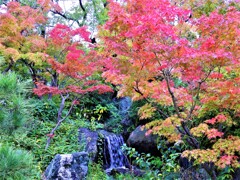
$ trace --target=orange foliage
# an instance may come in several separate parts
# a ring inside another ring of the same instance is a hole
[[[197,163],[209,162],[213,162],[220,167],[224,167],[221,161],[227,160],[226,164],[232,164],[239,159],[239,154],[222,154],[214,149],[204,150],[199,150],[200,143],[197,143],[197,137],[203,137],[212,142],[215,142],[225,138],[224,130],[235,124],[232,119],[236,118],[240,113],[240,83],[240,56],[239,42],[240,32],[240,13],[236,8],[229,6],[224,6],[224,14],[221,8],[216,8],[202,15],[194,14],[194,19],[188,16],[193,12],[191,10],[187,10],[185,4],[177,6],[175,3],[164,0],[155,1],[153,0],[126,0],[124,5],[110,0],[109,9],[109,19],[100,32],[100,36],[103,42],[101,53],[105,70],[103,76],[107,81],[119,86],[120,90],[118,96],[130,96],[134,100],[147,99],[154,104],[159,104],[163,106],[174,106],[175,112],[176,124],[172,117],[168,117],[164,120],[155,121],[146,125],[150,129],[147,134],[152,133],[166,136],[171,141],[175,141],[182,137],[187,138],[189,137],[188,141],[196,150],[185,152],[186,156],[190,155],[197,159]],[[149,103],[139,110],[140,119],[149,118],[155,110]],[[191,121],[197,118],[201,118],[210,110],[218,111],[220,114],[211,119],[196,123]],[[235,113],[232,117],[226,117],[223,112],[227,109]],[[198,6],[203,8],[209,6],[210,1],[202,1]],[[226,128],[223,130],[219,124]],[[199,1],[191,1],[193,4]],[[190,8],[194,6],[188,4]],[[225,141],[229,142],[228,137]],[[218,4],[215,0],[213,3]]]

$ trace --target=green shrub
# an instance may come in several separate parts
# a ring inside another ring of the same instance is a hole
[[[34,106],[30,102],[26,97],[28,92],[27,88],[29,83],[25,82],[19,81],[16,74],[12,73],[7,73],[9,74],[0,74],[0,125],[1,131],[3,131],[10,134],[17,129],[24,126],[27,122],[32,121],[32,113],[31,113]]]
[[[121,123],[122,117],[119,113],[119,109],[117,108],[118,104],[113,102],[112,102],[108,104],[107,103],[107,108],[109,112],[109,117],[105,122],[105,127],[106,129],[115,133],[119,134],[123,132],[123,127]]]
[[[0,143],[0,176],[2,180],[28,180],[33,179],[35,178],[33,177],[37,175],[37,172],[33,165],[33,158],[31,154],[23,150],[17,149],[15,149],[10,146],[6,145],[1,145]]]
[[[39,122],[38,127],[30,132],[24,137],[20,140],[18,137],[19,141],[18,143],[23,144],[26,142],[25,147],[33,145],[35,145],[31,147],[33,154],[34,152],[37,162],[38,160],[39,168],[43,171],[44,171],[48,164],[49,164],[56,154],[66,154],[75,152],[82,151],[84,147],[79,144],[78,139],[78,129],[79,127],[78,122],[74,121],[76,122],[70,121],[72,122],[66,122],[62,123],[58,130],[55,133],[55,135],[51,142],[51,143],[49,147],[45,152],[45,148],[47,137],[47,135],[55,125],[55,123],[53,122]]]
[[[38,99],[34,101],[36,105],[33,112],[34,117],[41,121],[52,121],[56,122],[57,118],[57,116],[59,105],[52,99],[42,99],[40,100]]]
[[[37,127],[23,133],[14,132],[11,136],[5,135],[7,134],[0,133],[0,142],[8,143],[15,147],[31,151],[34,156],[34,161],[37,165],[40,173],[44,171],[56,154],[64,154],[83,151],[84,149],[84,143],[79,144],[78,139],[78,127],[84,126],[84,122],[76,120],[77,121],[70,121],[70,120],[63,123],[55,133],[55,135],[51,142],[49,149],[45,150],[47,135],[55,125],[55,122],[49,121],[44,122],[40,121],[35,125]]]
[[[102,168],[100,164],[93,163],[89,163],[88,168],[88,174],[86,179],[89,180],[107,180],[108,178],[106,174]]]
[[[146,179],[176,179],[180,177],[180,168],[178,160],[180,156],[183,146],[182,148],[180,144],[175,144],[174,146],[168,147],[167,148],[166,141],[164,140],[160,140],[158,146],[158,148],[162,156],[158,157],[153,156],[150,154],[140,153],[135,150],[135,148],[128,147],[125,145],[121,148],[125,151],[133,165],[136,165],[142,169],[146,171],[145,175],[141,178]]]

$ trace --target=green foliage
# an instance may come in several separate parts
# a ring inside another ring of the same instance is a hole
[[[99,123],[93,119],[92,120],[91,118],[90,123],[89,122],[87,128],[91,129],[92,131],[96,131],[98,129],[103,129],[104,127],[105,126],[101,123]]]
[[[143,153],[139,153],[133,148],[127,147],[126,144],[123,148],[129,157],[132,161],[132,163],[143,169],[147,172],[144,177],[146,178],[153,179],[175,179],[179,177],[180,175],[180,167],[178,161],[180,155],[182,150],[182,148],[180,144],[175,144],[174,146],[168,147],[165,140],[161,140],[158,145],[158,148],[161,153],[161,157],[155,157],[148,154]]]
[[[132,174],[128,173],[126,174],[117,174],[114,176],[114,180],[131,180],[129,179],[136,180],[148,180],[144,177],[136,177]],[[151,180],[153,180],[152,178]]]
[[[132,105],[129,110],[129,116],[133,121],[136,127],[139,123],[139,119],[138,114],[139,107],[143,106],[146,102],[144,100],[140,100],[138,101],[134,101],[132,104]]]
[[[121,122],[122,118],[119,112],[118,105],[118,103],[113,101],[111,96],[113,95],[111,94],[99,95],[94,93],[90,93],[92,94],[85,95],[81,100],[80,104],[75,107],[71,116],[71,119],[84,119],[86,122],[85,127],[90,128],[88,129],[94,130],[106,128],[109,131],[111,131],[115,133],[121,133],[123,130],[123,128],[120,122]]]
[[[16,74],[12,73],[7,73],[9,74],[0,74],[0,124],[1,130],[7,133],[11,133],[15,130],[21,127],[27,122],[29,123],[33,119],[32,114],[32,110],[34,107],[26,96],[28,91],[27,86],[28,88],[28,82],[19,81]]]
[[[164,165],[164,166],[161,167],[161,176],[166,178],[173,175],[174,173],[177,177],[179,175],[180,167],[178,162],[179,156],[180,158],[181,153],[183,150],[182,144],[177,144],[177,143],[172,146],[169,147],[167,146],[165,141],[163,140],[161,140],[158,144],[158,148],[162,155],[162,157],[161,158]]]
[[[56,121],[57,119],[57,114],[59,106],[53,99],[48,99],[50,100],[41,99],[43,100],[36,100],[36,107],[34,109],[34,117],[38,118],[38,120],[43,121]]]
[[[5,61],[4,56],[1,56],[0,54],[0,68],[1,66],[0,70],[3,70],[4,67],[3,66],[5,65]],[[0,1],[0,3],[1,3],[1,2]]]
[[[146,172],[143,179],[156,179],[160,177],[160,173],[158,169],[163,165],[163,163],[159,157],[155,157],[150,155],[151,154],[139,153],[134,149],[136,148],[130,148],[125,145],[122,147],[131,160],[133,165],[136,165],[142,169],[144,169]],[[117,177],[120,178],[121,176]]]
[[[102,5],[106,3],[106,0],[94,0],[93,2],[92,0],[94,10],[96,14],[96,18],[99,24],[102,25],[108,20],[108,12],[107,8],[98,8],[100,7],[104,6]]]
[[[109,111],[106,104],[107,104],[111,101],[108,95],[99,96],[97,93],[90,93],[83,96],[80,101],[80,104],[75,107],[72,114],[72,118],[83,119],[89,120],[93,119],[95,120],[102,121],[108,117],[109,115]]]
[[[105,128],[108,129],[108,130],[113,132],[119,134],[123,132],[123,127],[121,123],[120,123],[122,119],[122,117],[119,112],[118,105],[118,103],[110,102],[112,103],[110,103],[106,105],[110,113],[109,117],[106,121],[105,124]]]
[[[2,180],[30,180],[36,178],[33,176],[37,176],[40,174],[38,174],[33,162],[33,156],[29,153],[23,150],[19,149],[14,149],[12,146],[0,144],[0,176]]]
[[[35,156],[35,160],[38,165],[38,169],[43,172],[52,159],[56,154],[63,154],[76,152],[84,150],[84,142],[80,145],[78,141],[78,127],[84,126],[84,122],[76,120],[77,121],[71,121],[62,123],[61,127],[57,130],[52,142],[51,146],[45,152],[45,147],[47,138],[46,134],[47,135],[56,124],[53,122],[47,121],[45,122],[39,121],[36,125],[37,128],[31,130],[25,133],[15,133],[11,136],[6,136],[8,135],[1,134],[0,138],[0,142],[9,142],[14,146],[19,148],[23,148],[31,151]]]
[[[2,99],[5,96],[5,98],[9,98],[10,97],[6,96],[8,94],[12,94],[16,93],[17,94],[21,94],[26,93],[26,82],[20,82],[17,78],[17,74],[13,73],[9,73],[5,74],[0,74],[0,87],[1,89],[0,94]]]
[[[92,109],[84,108],[81,113],[83,114],[84,118],[91,120],[95,120],[94,121],[96,120],[98,121],[102,120],[105,114],[108,113],[108,109],[107,107],[100,104],[98,104]]]
[[[88,168],[88,174],[86,178],[88,180],[107,180],[107,176],[103,169],[102,168],[100,164],[93,163],[89,163]]]
[[[235,137],[236,136],[240,137],[240,127],[239,129],[240,125],[240,119],[239,117],[237,121],[236,122],[235,120],[236,124],[235,123],[232,130],[234,132],[232,133]]]
[[[207,1],[201,9],[200,7],[201,10],[200,11],[204,14],[208,15],[218,7],[218,4],[211,1]]]
[[[221,180],[232,179],[232,174],[234,171],[231,167],[227,167],[223,169],[222,169],[218,175],[217,178],[217,180]]]

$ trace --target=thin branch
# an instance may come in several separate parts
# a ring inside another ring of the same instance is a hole
[[[65,104],[66,99],[70,96],[69,95],[68,93],[66,97],[65,97],[61,94],[62,99],[58,112],[57,121],[59,122],[62,118],[62,114]]]
[[[74,101],[78,100],[77,99],[77,98],[73,100],[73,101],[70,108],[69,108],[68,112],[64,118],[61,118],[63,109],[64,109],[66,99],[70,96],[69,95],[68,93],[66,97],[65,97],[62,95],[61,94],[62,100],[62,101],[60,105],[60,107],[58,111],[58,121],[56,125],[51,131],[47,140],[46,147],[45,145],[45,150],[47,150],[50,144],[52,137],[53,139],[54,133],[61,124],[70,114],[72,110],[74,105]]]
[[[168,91],[171,96],[172,101],[174,106],[174,108],[176,112],[178,117],[181,118],[181,116],[178,108],[177,101],[177,100],[172,90],[171,91],[170,82],[170,72],[166,72],[168,71],[166,69],[163,73],[165,81],[166,80]]]
[[[86,11],[82,3],[82,0],[79,0],[79,4],[82,10],[86,13]]]
[[[164,78],[165,79],[167,83],[167,87],[170,95],[171,95],[172,101],[174,105],[174,108],[177,114],[178,118],[181,118],[182,119],[181,115],[178,108],[177,101],[176,97],[175,97],[174,93],[171,89],[170,84],[170,72],[166,70],[163,72]],[[177,129],[181,131],[179,131],[182,135],[186,135],[189,137],[187,137],[188,139],[187,140],[193,147],[198,148],[199,148],[199,143],[196,139],[191,133],[185,122],[186,121],[181,121],[181,126],[183,129],[183,131],[178,128]]]
[[[73,18],[69,17],[64,14],[59,12],[60,11],[55,11],[51,10],[49,11],[55,14],[59,15],[67,20],[71,20],[77,23],[79,27],[81,27],[81,23],[77,20]]]
[[[186,119],[190,119],[195,108],[198,100],[199,100],[200,91],[202,83],[204,83],[207,79],[211,73],[213,69],[210,69],[208,73],[205,78],[202,79],[198,84],[197,90],[197,94],[195,99],[191,107],[188,115]]]
[[[197,101],[199,98],[200,91],[202,82],[200,82],[198,83],[197,94],[195,100],[193,98],[193,102],[188,115],[187,118],[188,119],[190,119],[195,108],[197,103]]]
[[[163,116],[164,118],[168,118],[168,116],[161,110],[155,105],[146,98],[139,88],[138,83],[138,81],[136,81],[136,87],[133,87],[135,91],[136,92],[140,94],[140,95],[144,97],[144,101],[145,100],[149,103],[150,103],[156,108],[157,112]]]
[[[86,10],[83,5],[82,2],[82,0],[79,0],[79,4],[84,13],[84,17],[83,15],[84,22],[86,20],[87,14]]]

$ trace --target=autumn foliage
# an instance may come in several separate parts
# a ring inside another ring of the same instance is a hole
[[[150,129],[148,133],[153,133],[165,136],[172,142],[183,140],[194,149],[183,153],[184,156],[194,159],[196,163],[214,162],[220,168],[227,166],[239,167],[239,156],[240,148],[239,144],[233,145],[233,141],[238,142],[240,137],[232,136],[228,130],[233,126],[237,126],[237,120],[240,114],[240,93],[239,89],[240,85],[239,70],[240,63],[239,54],[239,39],[240,13],[234,6],[224,7],[227,11],[223,13],[217,8],[208,15],[193,16],[194,12],[165,0],[156,1],[150,0],[126,0],[122,4],[111,1],[109,8],[109,20],[103,27],[100,33],[104,49],[101,53],[104,58],[105,68],[103,75],[107,81],[119,86],[118,97],[129,96],[134,100],[146,99],[148,103],[139,109],[140,120],[151,117],[153,113],[157,111],[156,105],[173,106],[175,114],[170,117],[165,112],[159,111],[165,119],[157,120],[146,125]],[[211,149],[203,150],[199,137],[208,139],[211,143]],[[204,119],[209,112],[214,112],[211,119]]]
[[[110,0],[108,4],[109,12],[109,18],[105,25],[99,28],[99,37],[100,41],[98,45],[91,44],[87,27],[74,28],[63,24],[58,24],[48,29],[43,32],[42,26],[47,24],[47,13],[52,9],[61,13],[61,8],[49,0],[38,0],[36,8],[21,5],[17,2],[11,2],[1,9],[0,18],[0,55],[4,57],[6,72],[19,62],[23,62],[27,66],[35,84],[34,93],[39,96],[50,95],[61,95],[65,101],[64,95],[81,95],[91,92],[97,91],[101,93],[113,91],[110,87],[102,83],[99,74],[108,82],[118,87],[118,97],[130,96],[133,101],[145,100],[146,104],[139,109],[138,114],[141,119],[149,119],[157,112],[163,117],[145,125],[149,130],[146,135],[152,133],[167,137],[169,142],[182,142],[187,144],[188,150],[184,151],[181,155],[194,160],[196,164],[212,163],[219,168],[230,166],[234,168],[239,168],[240,154],[240,137],[231,131],[239,127],[240,109],[240,50],[239,46],[240,38],[240,13],[234,3],[228,4],[207,1],[199,4],[199,8],[203,10],[201,13],[193,8],[198,1],[187,1],[183,3],[165,0],[125,0],[120,3]],[[171,116],[158,107],[174,107],[174,112]],[[51,133],[47,135],[51,138],[55,135]],[[207,142],[208,147],[204,146],[203,141]],[[209,7],[208,3],[216,5]],[[74,106],[78,101],[73,101]],[[59,122],[63,121],[59,117]]]
[[[44,15],[53,9],[61,13],[61,8],[56,4],[49,0],[39,0],[37,6],[35,9],[28,6],[24,6],[17,2],[9,2],[6,7],[2,6],[3,13],[0,14],[0,54],[4,56],[5,64],[8,64],[7,71],[17,62],[24,62],[29,69],[37,88],[33,91],[40,96],[47,94],[65,94],[73,92],[83,94],[87,92],[98,91],[101,93],[111,91],[109,87],[98,83],[98,82],[90,77],[93,73],[100,72],[101,68],[97,62],[97,56],[95,52],[90,50],[95,47],[89,47],[89,33],[85,27],[75,28],[74,29],[62,24],[58,24],[54,27],[42,34],[43,29],[42,25],[46,25],[48,18]],[[88,52],[84,49],[88,48]],[[54,82],[50,81],[54,78]]]
[[[48,21],[47,15],[51,9],[61,13],[61,8],[51,0],[38,0],[35,8],[23,5],[18,2],[9,2],[6,6],[2,8],[3,12],[0,15],[0,53],[4,58],[5,62],[3,63],[6,67],[3,73],[5,73],[22,63],[27,68],[35,86],[33,92],[40,97],[46,95],[50,98],[55,95],[61,96],[61,101],[56,118],[56,125],[48,135],[47,143],[45,149],[47,149],[55,132],[61,124],[70,114],[74,106],[79,103],[78,99],[84,94],[94,92],[102,93],[111,92],[112,90],[109,86],[102,83],[99,74],[102,69],[101,63],[98,63],[99,59],[93,45],[90,44],[90,35],[86,27],[73,28],[63,24],[57,24],[53,27],[46,28]],[[72,102],[67,114],[63,117],[63,112],[66,107],[65,103],[69,98]]]
[[[42,52],[46,49],[46,45],[45,41],[43,37],[39,36],[37,32],[32,30],[36,28],[36,24],[43,24],[46,22],[46,18],[42,15],[42,11],[39,9],[34,9],[27,6],[22,6],[16,2],[10,2],[6,7],[1,10],[6,12],[0,14],[0,52],[5,56],[5,60],[9,63],[13,63],[20,59],[30,59],[36,62],[38,58],[42,56]]]
[[[57,84],[59,85],[51,86],[47,85],[42,82],[37,82],[37,88],[34,89],[34,93],[40,96],[47,94],[67,94],[69,93],[84,94],[88,92],[98,91],[99,93],[110,92],[112,91],[110,87],[106,85],[101,84],[96,80],[92,77],[93,74],[101,71],[101,67],[98,62],[97,55],[95,51],[85,52],[83,42],[88,43],[89,41],[89,31],[88,33],[85,27],[83,27],[72,29],[66,25],[58,24],[49,32],[48,38],[46,42],[48,47],[46,57],[46,61],[50,64],[53,71],[56,72],[59,78]]]

